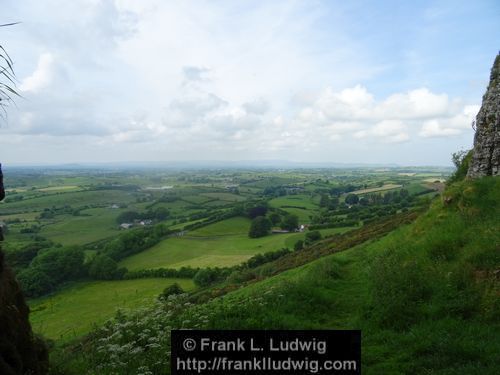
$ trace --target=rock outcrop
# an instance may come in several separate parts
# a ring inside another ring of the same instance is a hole
[[[484,96],[481,108],[476,118],[476,131],[474,139],[474,145],[473,154],[467,174],[468,177],[473,178],[488,176],[496,176],[500,174],[500,53],[496,58],[491,72],[490,81],[488,88]]]
[[[34,337],[29,320],[29,308],[26,303],[23,294],[17,281],[11,269],[5,264],[3,252],[0,247],[0,374],[5,375],[22,375],[26,374],[35,375],[46,374],[48,367],[48,357],[46,348],[42,341]],[[5,193],[4,191],[0,164],[0,198],[4,198]]]

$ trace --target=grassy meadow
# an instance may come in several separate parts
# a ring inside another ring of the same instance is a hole
[[[123,310],[149,306],[165,288],[177,282],[184,290],[188,291],[194,287],[192,280],[188,279],[172,279],[156,278],[150,279],[107,281],[77,282],[68,286],[55,295],[30,301],[31,313],[30,317],[34,331],[59,342],[65,342],[88,333],[95,325],[99,325],[108,319],[112,318],[119,309]]]
[[[274,234],[259,238],[249,238],[248,233],[250,226],[250,220],[242,217],[236,217],[212,224],[191,232],[187,232],[184,236],[170,238],[163,241],[149,249],[125,259],[119,264],[131,271],[160,268],[180,268],[186,266],[205,268],[206,267],[230,267],[244,262],[254,255],[278,250],[284,248],[293,249],[294,243],[305,238],[305,233],[292,233]],[[344,232],[353,228],[348,228],[333,228],[320,231],[323,236]]]
[[[278,250],[284,247],[291,247],[295,242],[303,237],[301,234],[277,234],[255,239],[247,237],[250,226],[250,219],[237,217],[213,224],[185,234],[181,237],[175,237],[167,239],[147,250],[127,258],[119,264],[132,271],[142,269],[167,268],[179,268],[184,266],[199,267],[224,267],[236,265],[245,261],[255,254]]]

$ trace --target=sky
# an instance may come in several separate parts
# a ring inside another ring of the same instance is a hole
[[[19,21],[19,25],[0,28],[0,42],[14,62],[20,96],[8,110],[8,118],[0,122],[0,161],[4,164],[48,164],[143,161],[274,160],[335,163],[387,163],[403,165],[450,165],[450,153],[472,147],[474,133],[471,126],[488,83],[490,68],[499,49],[500,1],[343,1],[287,0],[241,1],[87,0],[1,0],[0,24]]]

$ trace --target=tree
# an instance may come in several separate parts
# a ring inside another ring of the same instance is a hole
[[[164,207],[159,207],[155,210],[154,214],[154,218],[161,221],[167,219],[170,215],[170,213],[168,209]]]
[[[278,213],[274,212],[269,215],[269,218],[273,225],[277,225],[281,221],[281,217]]]
[[[249,237],[254,238],[262,237],[267,235],[271,229],[272,225],[270,220],[263,216],[259,216],[252,220],[249,232]]]
[[[339,205],[339,198],[337,197],[331,197],[330,200],[328,207],[328,209],[333,210],[335,210]]]
[[[92,261],[89,270],[89,276],[95,279],[100,280],[111,280],[116,278],[117,274],[118,267],[117,262],[113,260],[113,259],[106,255],[97,255]]]
[[[399,193],[400,193],[400,197],[404,199],[404,198],[408,198],[409,196],[409,191],[406,189],[401,189]]]
[[[76,247],[58,248],[54,248],[40,251],[40,252],[33,260],[30,267],[37,268],[48,276],[54,284],[69,280],[73,280],[82,275],[84,268],[84,254],[82,250],[75,246]]]
[[[248,210],[248,215],[250,219],[253,219],[259,216],[265,216],[267,212],[268,208],[264,205],[262,204],[252,207],[251,206]]]
[[[330,199],[328,195],[324,194],[322,194],[319,203],[320,207],[324,207],[325,208],[329,207],[330,203]]]
[[[473,150],[468,151],[462,150],[452,154],[452,161],[456,168],[456,171],[449,177],[448,183],[450,183],[464,179],[466,177],[469,166],[472,156]]]
[[[126,211],[118,215],[117,219],[116,217],[116,222],[120,224],[123,223],[128,223],[140,218],[140,214],[138,212],[132,211]]]
[[[355,194],[348,194],[345,199],[345,201],[346,203],[351,205],[353,204],[357,204],[359,201],[359,197]]]
[[[54,284],[51,278],[43,271],[39,269],[33,267],[29,267],[20,272],[17,276],[17,278],[25,294],[30,297],[37,297],[47,293],[53,290]]]
[[[295,215],[286,215],[283,219],[281,225],[281,227],[282,229],[292,231],[298,228],[298,217]]]

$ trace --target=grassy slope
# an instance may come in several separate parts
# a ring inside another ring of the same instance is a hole
[[[90,331],[94,325],[99,325],[116,314],[117,309],[129,309],[147,306],[159,295],[164,288],[177,281],[186,291],[194,287],[192,281],[187,279],[140,279],[137,280],[80,282],[72,284],[54,296],[50,296],[30,301],[31,310],[30,319],[35,332],[42,334],[46,337],[63,342],[82,335]]]
[[[497,355],[500,351],[500,287],[492,272],[500,266],[500,225],[499,220],[500,178],[456,185],[444,194],[452,200],[448,205],[436,200],[432,208],[415,223],[398,229],[380,240],[355,247],[350,250],[329,256],[246,287],[206,305],[207,311],[218,311],[209,328],[334,328],[338,329],[359,328],[363,329],[363,359],[364,373],[371,374],[500,374],[500,362]]]
[[[167,239],[147,250],[127,258],[121,262],[120,266],[126,267],[130,270],[164,268],[179,268],[183,266],[202,267],[220,267],[236,265],[245,261],[255,254],[278,250],[285,247],[292,248],[296,241],[304,238],[304,233],[277,234],[255,239],[247,237],[250,224],[250,219],[237,217],[225,220],[188,233],[185,237]],[[338,228],[321,231],[323,235],[344,232],[352,228]]]

